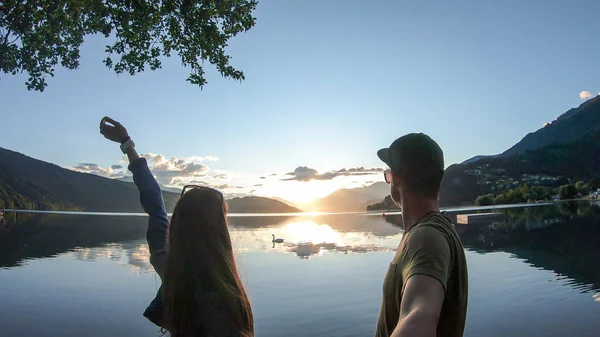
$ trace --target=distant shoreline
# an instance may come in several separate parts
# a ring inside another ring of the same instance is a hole
[[[85,215],[108,216],[148,216],[148,214],[140,212],[141,213],[131,212],[99,212],[91,211],[87,212],[83,211],[56,211],[36,210],[14,209],[3,209],[5,218],[8,213],[17,213],[40,214],[72,215]],[[227,217],[247,217],[270,216],[308,216],[331,215],[356,214],[363,214],[367,212],[310,212],[283,213],[228,213]],[[168,216],[172,216],[172,213],[168,213]]]
[[[364,215],[368,216],[377,215],[399,215],[403,212],[397,209],[389,210],[366,211],[360,212],[356,211],[340,212],[311,212],[289,213],[229,213],[227,217],[257,217],[288,216],[304,217],[315,216],[340,215]],[[504,209],[519,208],[554,205],[559,203],[589,201],[590,202],[596,201],[589,199],[573,199],[553,202],[512,204],[483,206],[471,206],[443,207],[439,209],[451,213],[467,211],[474,211]],[[68,215],[84,215],[107,216],[149,216],[145,213],[125,212],[91,212],[69,211],[52,211],[34,210],[12,209],[4,209],[4,216],[7,217],[9,213],[47,214]],[[171,216],[172,212],[167,215]]]
[[[576,199],[572,199],[555,201],[551,201],[535,203],[528,203],[506,204],[497,205],[479,206],[472,205],[466,206],[462,206],[440,207],[440,210],[453,213],[454,212],[466,211],[473,210],[485,210],[519,208],[541,206],[553,205],[562,203],[587,201],[589,202],[600,201],[600,199],[578,198]],[[376,214],[382,215],[381,214],[385,213],[386,215],[401,214],[401,210],[395,209],[390,209],[388,210],[384,210],[366,211],[363,213]]]

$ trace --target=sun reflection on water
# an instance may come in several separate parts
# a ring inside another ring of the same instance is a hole
[[[388,251],[395,250],[402,234],[395,231],[375,232],[368,225],[361,227],[350,221],[360,219],[361,223],[366,220],[359,218],[340,218],[335,222],[331,222],[333,218],[309,217],[291,217],[278,223],[269,222],[269,218],[262,221],[248,221],[229,228],[234,251],[236,255],[252,252],[262,252],[286,254],[293,254],[303,259],[320,256],[330,252],[335,252],[344,254]],[[136,274],[154,272],[153,268],[149,261],[150,254],[145,240],[108,244],[92,248],[82,247],[73,249],[69,254],[79,260],[86,261],[93,261],[106,258],[124,266],[128,266]],[[273,235],[284,240],[281,244],[272,242]],[[330,221],[331,225],[323,221]]]
[[[329,218],[325,219],[315,218],[302,218],[298,217],[284,221],[274,226],[258,226],[253,228],[237,227],[230,228],[232,241],[236,254],[255,251],[261,251],[277,253],[292,253],[303,259],[311,257],[321,256],[328,252],[336,252],[344,254],[389,251],[395,250],[402,235],[399,231],[383,236],[377,235],[366,227],[358,228],[347,222],[342,225],[338,222],[336,227],[318,220],[333,220]],[[273,235],[284,240],[281,244],[272,242]],[[344,225],[351,230],[344,230]]]
[[[289,243],[333,243],[339,245],[344,245],[344,239],[340,233],[332,229],[329,225],[323,224],[318,224],[310,220],[308,221],[301,221],[287,224],[282,230],[281,234],[288,238]]]

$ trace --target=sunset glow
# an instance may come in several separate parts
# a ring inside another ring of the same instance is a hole
[[[271,197],[277,197],[297,203],[304,204],[309,204],[315,201],[316,199],[325,197],[339,189],[344,188],[355,188],[370,184],[379,179],[379,175],[367,175],[358,177],[341,177],[331,180],[316,180],[305,182],[291,181],[266,181],[262,187],[256,189],[256,195]]]

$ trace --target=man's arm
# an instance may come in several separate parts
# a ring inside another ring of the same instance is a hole
[[[417,274],[410,277],[407,282],[402,298],[400,314],[400,318],[397,325],[392,334],[392,337],[435,337],[439,318],[445,294],[444,288],[441,282],[430,276]]]

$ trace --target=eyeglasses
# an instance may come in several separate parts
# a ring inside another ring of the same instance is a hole
[[[222,205],[224,202],[224,198],[223,193],[213,188],[205,186],[195,185],[185,185],[182,190],[180,197],[181,198],[186,192],[190,190],[197,189],[209,190],[217,194]]]
[[[390,182],[391,184],[391,169],[388,169],[384,171],[384,178],[385,182],[389,184]]]

